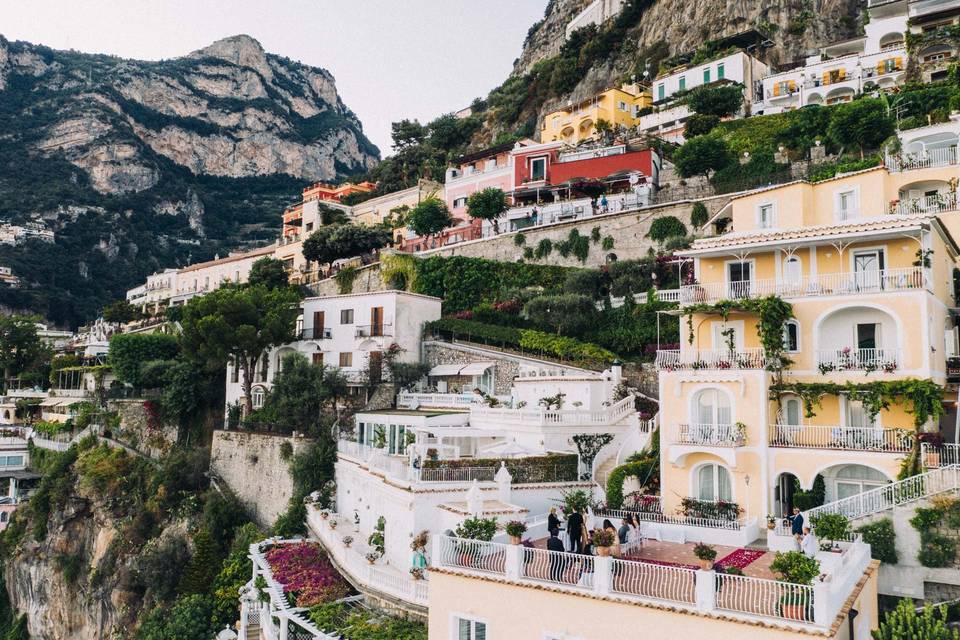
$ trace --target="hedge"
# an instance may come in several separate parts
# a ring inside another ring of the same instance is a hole
[[[491,325],[473,321],[448,318],[443,318],[426,324],[425,332],[442,331],[498,342],[528,350],[541,352],[564,359],[591,361],[602,363],[611,362],[617,358],[616,354],[594,344],[567,337],[550,334],[535,330]]]
[[[888,564],[896,564],[898,560],[894,527],[891,519],[885,518],[868,524],[858,528],[857,532],[862,534],[863,540],[870,545],[872,558]]]
[[[606,501],[608,509],[618,509],[622,507],[624,499],[623,486],[627,477],[645,478],[649,475],[653,467],[657,465],[657,460],[653,458],[647,458],[642,460],[626,463],[615,468],[610,474],[607,480],[606,493]]]
[[[562,481],[577,481],[579,470],[578,456],[574,454],[550,454],[542,456],[534,456],[522,458],[464,458],[453,460],[425,460],[422,464],[422,468],[426,469],[484,467],[494,467],[498,469],[503,462],[513,478],[513,483],[528,483]],[[551,473],[556,469],[558,473]]]

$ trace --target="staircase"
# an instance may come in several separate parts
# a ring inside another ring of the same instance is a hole
[[[605,491],[607,480],[611,472],[618,466],[622,464],[633,454],[646,448],[649,444],[651,436],[657,425],[658,415],[648,421],[641,421],[635,412],[629,419],[630,423],[627,431],[622,438],[617,438],[600,451],[594,461],[593,468],[593,481]]]
[[[934,469],[881,487],[810,509],[804,515],[806,523],[820,515],[839,512],[852,521],[871,516],[891,509],[895,507],[928,498],[942,493],[957,492],[960,488],[960,464],[953,464]]]
[[[258,624],[250,624],[246,630],[245,638],[240,640],[261,640],[260,628]]]

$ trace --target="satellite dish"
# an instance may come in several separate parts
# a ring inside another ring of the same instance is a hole
[[[640,179],[639,174],[635,173],[631,173],[629,177],[629,184],[634,185],[638,184]]]

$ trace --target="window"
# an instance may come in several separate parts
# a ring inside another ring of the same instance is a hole
[[[239,270],[236,270],[234,276],[234,281],[235,283],[239,283],[240,279],[240,274]]]
[[[0,456],[0,466],[10,467],[17,466],[23,466],[24,462],[24,457],[21,455],[14,455],[12,456]]]
[[[465,197],[459,197],[453,200],[453,207],[456,208],[466,206],[468,198],[464,196]]]
[[[454,620],[457,635],[455,636],[456,640],[487,640],[486,631],[486,623],[464,618],[456,617]]]
[[[315,365],[323,365],[324,361],[324,354],[321,352],[316,352],[312,354],[312,363]]]
[[[622,101],[620,101],[618,105],[620,111],[628,111],[628,106],[626,102]]]
[[[679,79],[679,91],[684,91],[686,88],[686,80],[685,76],[681,76]]]
[[[352,352],[341,352],[339,355],[339,367],[352,367]]]
[[[884,255],[882,250],[853,251],[853,268],[856,286],[860,290],[867,290],[880,288],[882,280],[882,274],[884,267]]]
[[[0,512],[0,523],[6,523],[8,520],[8,512],[4,511],[5,512]]]
[[[799,352],[799,342],[800,338],[799,327],[799,323],[795,320],[788,320],[784,326],[783,335],[783,342],[785,350],[789,352]]]
[[[314,224],[312,223],[307,223],[305,226],[305,231],[307,232],[311,232],[313,229]]]
[[[746,261],[740,262],[734,262],[728,263],[728,281],[729,297],[734,298],[745,298],[750,296],[751,290],[751,263]]]
[[[715,501],[721,500],[732,501],[732,494],[729,470],[717,464],[706,464],[696,469],[696,496],[698,500]]]
[[[530,160],[530,180],[535,181],[544,180],[546,176],[546,157],[539,157]]]
[[[263,387],[256,387],[252,390],[251,395],[252,405],[254,409],[258,409],[262,408],[264,403],[265,397],[265,392]]]
[[[230,368],[231,366],[231,383],[239,383],[239,367],[237,361],[234,359],[231,363]]]
[[[799,426],[801,423],[801,402],[799,398],[795,397],[789,397],[783,401],[783,419],[786,424],[792,426]]]
[[[725,68],[724,63],[719,63],[717,67],[717,78],[722,80],[725,76]]]
[[[877,323],[858,323],[855,327],[857,348],[861,353],[861,358],[865,359],[878,348],[879,339],[880,337],[881,325]]]
[[[835,216],[838,221],[844,221],[858,216],[858,200],[856,190],[850,189],[851,190],[840,191],[836,193],[835,200]]]
[[[347,324],[353,324],[354,320],[354,313],[353,309],[343,309],[340,313],[340,324],[344,325]]]
[[[796,288],[801,287],[803,275],[802,272],[802,264],[800,258],[792,254],[784,260],[783,267],[783,283],[792,288]]]
[[[692,419],[696,424],[714,428],[719,425],[729,425],[732,419],[729,399],[726,393],[717,389],[705,389],[696,394],[694,404],[696,414]]]
[[[761,229],[769,229],[775,227],[774,216],[774,205],[771,203],[766,203],[758,206],[757,209],[757,226]]]
[[[665,85],[660,83],[657,87],[657,99],[662,101],[665,97]]]
[[[711,73],[710,68],[704,68],[703,71],[703,83],[706,84],[710,83],[711,79]]]

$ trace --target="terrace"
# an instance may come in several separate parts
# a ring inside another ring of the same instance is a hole
[[[804,425],[772,424],[768,430],[768,443],[770,447],[845,450],[887,452],[902,454],[911,451],[913,444],[913,430],[893,428],[854,427],[834,425]]]

